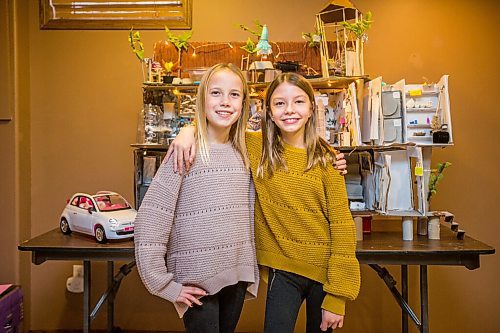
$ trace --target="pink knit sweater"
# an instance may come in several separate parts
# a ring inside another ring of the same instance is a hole
[[[136,260],[139,274],[149,292],[174,303],[181,318],[188,307],[175,302],[183,285],[197,286],[214,295],[223,288],[241,281],[249,282],[247,298],[256,297],[259,279],[255,250],[253,221],[255,195],[249,171],[244,166],[241,157],[230,144],[211,145],[209,162],[205,165],[199,155],[196,159],[195,163],[187,174],[182,176],[173,172],[172,159],[159,168],[143,200],[136,218],[134,235]]]

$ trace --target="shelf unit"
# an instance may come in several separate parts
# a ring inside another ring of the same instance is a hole
[[[429,170],[432,148],[449,146],[454,143],[433,145],[431,135],[417,136],[413,133],[424,131],[430,131],[431,127],[426,118],[435,113],[438,108],[438,99],[443,97],[435,91],[423,91],[417,103],[427,103],[432,100],[432,107],[424,107],[406,108],[406,99],[410,97],[409,90],[418,88],[414,85],[403,85],[404,92],[401,96],[403,100],[403,107],[405,138],[405,143],[395,143],[387,145],[368,145],[333,147],[348,155],[359,152],[370,154],[374,169],[375,162],[374,157],[386,154],[398,154],[397,151],[411,150],[418,146],[417,150],[422,157],[424,170]],[[168,149],[168,145],[148,144],[132,144],[134,151],[135,170],[134,179],[134,195],[136,208],[138,208],[154,174],[160,165]],[[176,103],[176,114],[182,113],[179,106],[179,97],[183,94],[196,94],[198,85],[143,85],[143,100],[145,104],[153,104],[158,105],[163,109],[164,103]],[[328,92],[334,89],[347,88],[352,82],[356,82],[356,89],[360,88],[360,92],[357,96],[358,108],[362,109],[364,97],[362,91],[365,81],[370,80],[366,77],[334,78],[326,79],[314,79],[310,81],[314,89],[319,92]],[[407,210],[403,211],[388,211],[383,214],[395,216],[412,216],[420,215],[426,212],[428,208],[424,202],[423,212]],[[267,88],[267,83],[248,84],[250,89],[254,94]],[[379,214],[372,206],[364,210],[353,210],[353,215]],[[427,188],[429,173],[426,171],[421,181],[420,188]],[[411,117],[421,117],[418,124],[408,124],[412,121]],[[370,190],[363,189],[363,201],[371,194],[366,192]],[[449,100],[446,107],[446,119],[450,120],[449,113]],[[408,186],[414,186],[410,181]],[[446,92],[446,101],[448,97]]]

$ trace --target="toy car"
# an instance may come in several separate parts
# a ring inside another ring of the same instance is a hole
[[[84,193],[77,193],[69,200],[60,217],[60,229],[63,234],[71,234],[72,231],[93,235],[96,241],[100,243],[106,243],[108,239],[120,239],[133,237],[134,227],[134,221],[137,213],[123,197],[117,193],[106,191],[99,191],[95,195],[91,195]]]

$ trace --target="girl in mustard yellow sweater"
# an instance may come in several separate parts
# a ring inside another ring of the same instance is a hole
[[[246,143],[253,178],[257,194],[255,206],[255,232],[258,264],[269,268],[268,285],[264,332],[293,332],[299,308],[305,299],[307,308],[307,332],[317,332],[342,327],[345,313],[345,301],[356,299],[360,286],[359,264],[355,255],[355,228],[349,209],[344,180],[332,165],[335,155],[330,146],[316,134],[317,109],[314,100],[314,92],[308,81],[301,76],[293,73],[285,73],[278,76],[268,87],[265,103],[266,111],[262,121],[262,132],[247,132]],[[179,138],[187,148],[186,142],[193,142],[193,130],[185,129]]]

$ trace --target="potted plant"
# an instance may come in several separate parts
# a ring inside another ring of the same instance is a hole
[[[319,48],[323,37],[321,33],[317,27],[314,32],[302,32],[302,38],[307,41],[307,46],[310,48]]]
[[[429,179],[429,184],[427,196],[427,201],[430,207],[430,201],[433,195],[437,194],[437,188],[439,183],[444,177],[444,173],[445,169],[452,165],[451,164],[450,162],[446,162],[442,163],[439,163],[437,169],[435,169],[431,170],[431,173]]]
[[[174,35],[165,25],[165,30],[167,34],[167,40],[173,44],[177,50],[178,54],[178,59],[177,63],[178,73],[177,72],[178,77],[181,77],[182,61],[182,52],[188,50],[189,46],[189,40],[191,39],[193,32],[191,31],[187,31],[179,35]]]
[[[163,68],[164,72],[163,81],[165,84],[171,84],[173,81],[174,75],[172,74],[174,65],[175,64],[171,61],[167,62],[163,61]]]
[[[346,54],[346,58],[351,58],[348,56],[350,52],[355,56],[355,60],[359,63],[354,65],[355,69],[359,64],[359,75],[364,75],[363,43],[369,39],[366,32],[370,27],[373,22],[371,19],[373,14],[369,11],[368,11],[361,20],[357,20],[356,22],[352,23],[345,21],[339,23],[350,35],[354,36],[351,50],[345,49]]]
[[[139,31],[135,31],[131,28],[128,39],[129,42],[133,52],[140,61],[143,77],[143,81],[146,81],[146,77],[144,69],[144,55],[145,51],[144,46],[141,40],[140,32]]]

